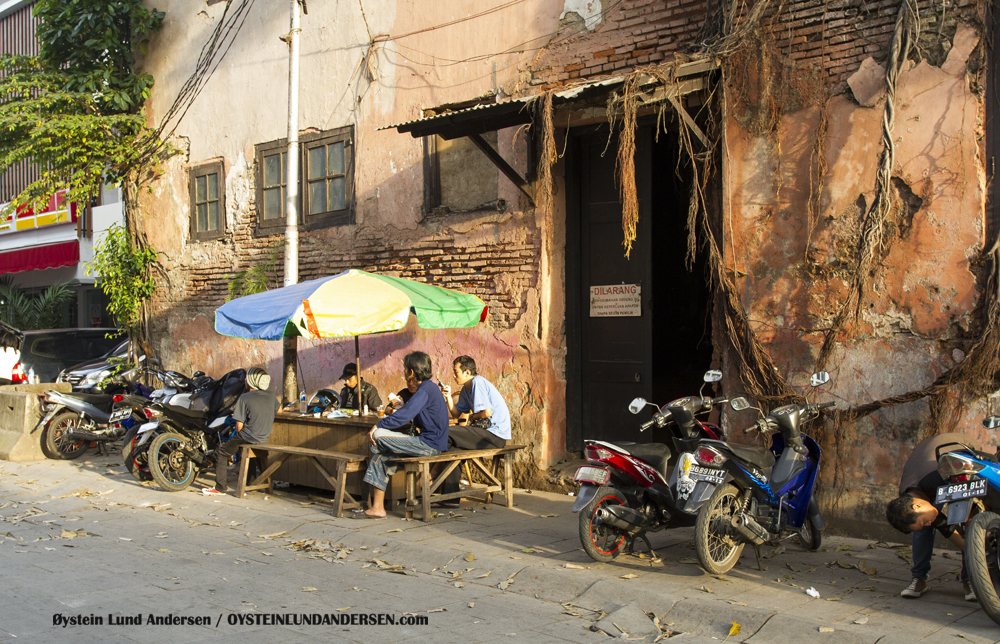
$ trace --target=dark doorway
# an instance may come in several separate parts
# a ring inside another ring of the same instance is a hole
[[[677,177],[677,147],[675,137],[661,132],[657,140],[653,123],[639,126],[636,138],[636,177],[640,217],[630,259],[624,257],[621,204],[615,177],[617,136],[609,140],[607,127],[571,134],[567,179],[567,449],[579,452],[585,439],[614,441],[663,442],[669,439],[654,432],[639,433],[639,425],[651,416],[651,410],[634,417],[626,408],[633,398],[640,396],[658,404],[697,392],[712,355],[708,307],[709,299],[701,261],[690,271],[685,267],[687,199],[687,177]],[[606,316],[592,314],[592,287],[638,286],[641,315]]]

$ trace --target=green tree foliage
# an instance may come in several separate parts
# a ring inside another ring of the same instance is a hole
[[[152,77],[137,67],[137,60],[154,32],[160,28],[164,13],[144,8],[140,0],[38,0],[34,12],[41,20],[37,33],[41,53],[36,57],[0,56],[0,171],[26,159],[39,165],[42,176],[15,199],[15,204],[40,204],[58,190],[66,189],[70,201],[85,201],[106,182],[117,183],[158,148],[157,136],[146,128],[141,110],[153,84]]]
[[[115,225],[108,229],[102,241],[94,247],[94,258],[86,267],[87,275],[96,274],[100,276],[100,287],[109,297],[109,311],[115,318],[119,326],[123,328],[134,338],[138,335],[142,320],[142,306],[155,290],[155,283],[151,276],[151,266],[156,263],[156,252],[148,246],[133,244],[128,233],[123,227]]]
[[[77,294],[64,283],[53,284],[37,295],[31,295],[12,283],[12,279],[8,276],[0,280],[0,314],[5,322],[20,330],[31,330],[57,328],[63,324],[63,311],[66,305],[75,300]]]

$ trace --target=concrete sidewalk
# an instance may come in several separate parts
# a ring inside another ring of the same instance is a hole
[[[958,553],[939,551],[934,560],[930,593],[914,601],[897,596],[909,580],[908,549],[861,540],[827,537],[821,552],[809,553],[791,541],[778,554],[766,550],[765,571],[758,571],[751,549],[727,576],[706,575],[696,562],[690,528],[654,534],[651,540],[661,558],[623,556],[611,564],[597,564],[581,550],[572,496],[517,492],[513,509],[468,502],[428,523],[392,517],[381,522],[331,518],[328,505],[307,495],[250,493],[246,499],[205,497],[193,489],[175,494],[139,484],[122,468],[119,458],[88,455],[76,462],[0,463],[0,640],[98,642],[264,642],[305,641],[473,643],[482,641],[601,642],[612,636],[636,641],[721,642],[738,623],[741,629],[727,641],[772,644],[788,643],[998,642],[1000,630],[975,604],[962,601]],[[427,625],[272,625],[264,615],[342,615],[379,613],[410,621],[426,619]],[[208,616],[210,625],[146,625],[150,616]],[[57,619],[93,615],[102,619],[101,625],[53,625]],[[114,625],[125,616],[142,618],[142,625]],[[805,594],[815,587],[819,600]]]

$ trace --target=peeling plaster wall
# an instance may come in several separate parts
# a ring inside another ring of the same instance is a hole
[[[852,338],[838,345],[827,365],[835,383],[819,399],[834,399],[844,408],[923,388],[964,357],[979,293],[971,262],[982,249],[984,231],[983,102],[971,89],[965,63],[979,37],[970,27],[960,26],[947,61],[938,68],[924,61],[900,74],[896,101],[894,182],[913,193],[910,202],[917,210],[893,221],[897,234],[881,269],[866,289],[861,324],[851,327]],[[783,115],[776,133],[754,137],[733,118],[729,118],[725,168],[726,224],[732,235],[725,256],[757,332],[780,370],[796,385],[803,386],[816,361],[823,338],[847,292],[848,262],[857,243],[862,217],[874,198],[875,173],[882,147],[880,135],[885,97],[870,107],[861,107],[849,93],[834,95],[825,107],[809,107]],[[824,432],[824,462],[819,490],[825,513],[837,528],[857,533],[888,534],[884,521],[884,502],[895,496],[902,465],[913,447],[927,436],[948,431],[963,431],[994,445],[1000,437],[978,423],[986,413],[985,401],[962,402],[954,397],[941,401],[940,426],[931,426],[928,399],[888,409],[838,429],[829,423]],[[823,150],[827,164],[816,220],[810,223],[806,208],[811,189],[808,172],[823,108],[829,123]],[[821,275],[812,277],[804,264],[807,248]]]
[[[421,141],[380,127],[421,117],[421,109],[513,89],[520,79],[518,69],[531,61],[532,49],[499,55],[514,43],[539,38],[558,29],[565,2],[523,3],[435,29],[489,8],[481,3],[435,5],[411,0],[365,0],[363,17],[358,5],[312,2],[302,18],[299,127],[305,132],[354,125],[356,224],[300,233],[300,282],[353,267],[421,280],[477,294],[491,307],[487,322],[469,330],[423,331],[413,322],[401,332],[360,338],[362,370],[383,395],[403,388],[401,360],[408,351],[423,350],[432,356],[436,377],[450,383],[451,359],[464,353],[476,358],[480,373],[499,386],[512,412],[515,441],[530,446],[518,464],[517,479],[528,483],[547,464],[563,456],[565,441],[565,346],[563,323],[562,228],[535,210],[507,179],[498,174],[497,195],[508,203],[505,212],[487,211],[423,217],[423,151]],[[230,275],[263,260],[283,235],[255,235],[257,213],[254,145],[286,137],[288,50],[277,38],[288,31],[288,4],[257,3],[225,59],[189,110],[171,142],[182,152],[166,162],[150,193],[140,197],[145,231],[162,258],[152,324],[155,350],[165,365],[185,371],[200,369],[215,377],[233,368],[262,364],[273,374],[272,391],[280,391],[281,343],[220,337],[213,329],[213,311],[225,301]],[[153,40],[144,66],[157,81],[146,111],[150,124],[158,124],[194,67],[202,46],[225,6],[169,0],[157,4],[166,14],[163,31]],[[218,241],[193,242],[189,235],[188,167],[218,157],[224,161],[227,235]],[[354,341],[299,341],[300,374],[309,392],[335,384],[344,364],[354,360]],[[511,129],[498,132],[498,152],[524,174],[527,135]],[[381,43],[371,53],[372,79],[358,69],[369,50],[369,35]]]

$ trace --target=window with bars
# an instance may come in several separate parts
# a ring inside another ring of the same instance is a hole
[[[224,168],[222,160],[216,160],[192,167],[189,176],[191,207],[191,239],[196,240],[208,240],[220,238],[225,235],[225,195]]]
[[[309,229],[354,223],[353,182],[353,126],[304,135],[300,142],[299,177],[299,224]],[[286,183],[287,139],[256,145],[257,211],[257,233],[274,234],[285,226],[287,188]]]

